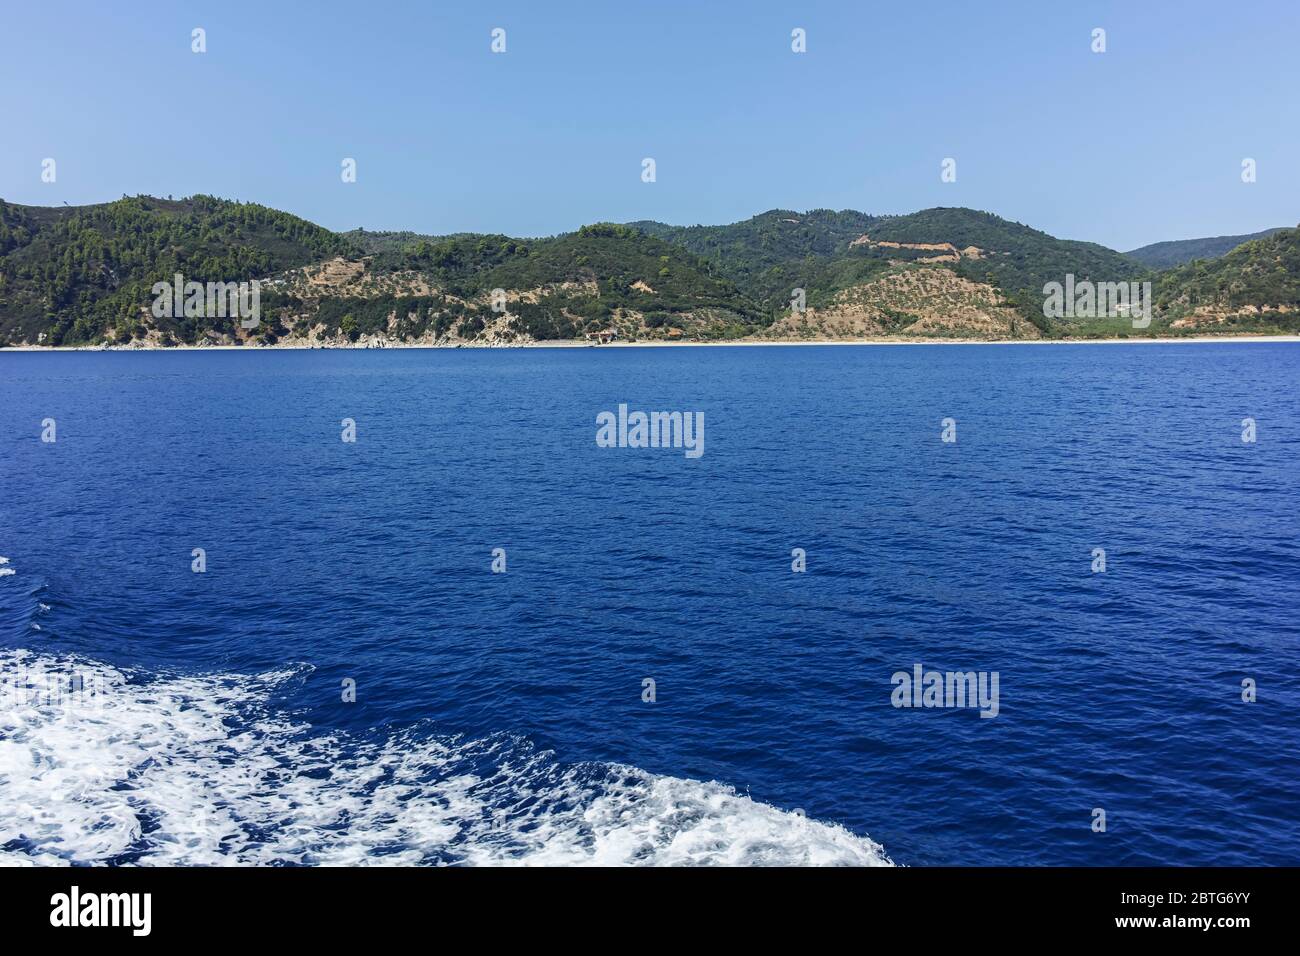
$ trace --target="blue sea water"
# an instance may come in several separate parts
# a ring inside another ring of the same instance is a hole
[[[6,677],[63,667],[104,682],[94,706],[12,697],[0,712],[0,861],[12,863],[517,863],[1300,864],[1300,596],[1300,346],[1284,343],[76,353],[0,353],[0,666]],[[679,449],[597,448],[596,415],[618,408],[704,412],[705,454],[692,460]],[[924,669],[999,673],[999,710],[894,707],[892,674]],[[491,573],[494,548],[506,549],[507,572]],[[791,572],[793,548],[806,550],[807,572]],[[941,441],[942,419],[956,420],[957,442]],[[191,571],[193,548],[206,551],[206,572]],[[356,421],[356,442],[340,440],[344,418]],[[1256,420],[1257,441],[1243,442],[1243,418]],[[46,418],[56,420],[56,442],[40,440]]]

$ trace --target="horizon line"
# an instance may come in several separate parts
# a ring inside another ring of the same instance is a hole
[[[684,229],[697,228],[718,228],[740,224],[772,213],[789,212],[805,216],[816,212],[853,213],[875,219],[901,218],[932,210],[964,210],[994,216],[1003,221],[1028,228],[1062,241],[1089,243],[1124,255],[1166,243],[1251,236],[1264,232],[1300,228],[1300,220],[1295,226],[1275,225],[1243,233],[1203,234],[1171,239],[1164,239],[1123,250],[1088,239],[1073,239],[1047,232],[1023,221],[1008,218],[990,210],[967,206],[928,206],[904,213],[872,213],[850,207],[837,209],[827,206],[817,206],[803,211],[782,207],[771,207],[748,217],[727,222],[680,224],[654,219],[618,220],[597,220],[580,224],[573,228],[542,235],[513,235],[502,232],[484,232],[473,230],[454,230],[446,232],[424,232],[411,228],[372,228],[358,225],[344,230],[330,228],[284,207],[271,205],[257,200],[233,199],[209,193],[196,192],[179,198],[148,193],[125,194],[115,199],[77,204],[39,205],[12,201],[0,196],[0,202],[29,209],[86,209],[131,199],[148,199],[171,202],[183,202],[200,196],[230,203],[257,205],[294,216],[337,235],[359,232],[376,233],[405,233],[428,238],[442,238],[467,235],[482,236],[498,235],[513,239],[532,240],[552,239],[575,233],[588,226],[605,225],[631,226],[637,223],[651,223]]]

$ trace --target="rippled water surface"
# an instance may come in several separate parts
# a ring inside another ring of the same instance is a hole
[[[91,708],[10,697],[0,715],[0,858],[8,862],[653,862],[985,864],[1300,863],[1300,596],[1300,427],[1296,344],[1221,344],[0,354],[0,670],[7,677],[60,668],[89,675],[106,689]],[[704,412],[706,452],[596,447],[596,414],[618,407]],[[892,674],[924,669],[999,672],[999,711],[894,708]],[[492,549],[506,549],[508,572],[491,574]],[[791,549],[806,549],[807,573],[791,573]],[[956,419],[957,443],[940,441],[942,419]],[[356,443],[339,440],[343,418],[356,421]],[[1106,809],[1107,832],[1092,833],[1093,808]],[[191,572],[192,549],[206,550],[206,573]],[[1106,573],[1092,573],[1093,549],[1106,549]],[[1242,702],[1244,678],[1258,683],[1258,701]],[[57,441],[40,441],[45,418],[56,419]],[[343,680],[356,680],[356,702],[341,701]],[[654,679],[657,700],[642,702],[643,679]]]

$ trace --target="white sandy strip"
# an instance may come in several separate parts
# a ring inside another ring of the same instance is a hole
[[[896,338],[793,340],[744,339],[702,342],[657,341],[613,342],[599,345],[577,340],[551,340],[494,345],[466,343],[447,345],[411,344],[390,342],[373,349],[430,349],[434,350],[524,348],[671,348],[797,346],[886,346],[909,345],[960,346],[1020,346],[1163,344],[1233,343],[1300,343],[1300,335],[1202,335],[1204,336],[1085,339],[984,340],[968,339]],[[218,345],[198,346],[184,344],[168,347],[141,346],[119,347],[77,346],[0,346],[0,352],[122,351],[127,352],[147,351],[170,352],[199,351],[327,351],[373,350],[364,344],[343,347],[335,346],[276,345],[270,346]]]

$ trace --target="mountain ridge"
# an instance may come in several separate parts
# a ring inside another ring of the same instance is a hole
[[[0,201],[0,344],[186,344],[329,345],[407,343],[451,345],[594,339],[714,341],[900,336],[995,339],[1128,335],[1129,321],[1045,318],[1043,286],[1071,275],[1081,283],[1153,282],[1165,313],[1142,334],[1181,334],[1203,328],[1270,332],[1290,329],[1295,265],[1286,229],[1274,246],[1239,245],[1247,251],[1218,270],[1179,267],[1158,272],[1130,256],[1094,243],[1062,239],[991,213],[962,207],[934,207],[900,215],[875,215],[852,210],[769,210],[739,222],[714,226],[676,226],[651,220],[593,224],[554,236],[526,239],[471,233],[431,236],[406,231],[332,231],[271,207],[198,195],[178,200],[141,196],[78,207],[33,207]],[[198,283],[258,280],[262,287],[260,321],[247,332],[233,318],[206,314],[155,317],[150,310],[152,285],[177,273]]]
[[[1245,234],[1163,241],[1146,245],[1124,253],[1124,254],[1156,269],[1171,268],[1198,259],[1219,258],[1246,242],[1266,237],[1288,227],[1274,227],[1253,233]]]

